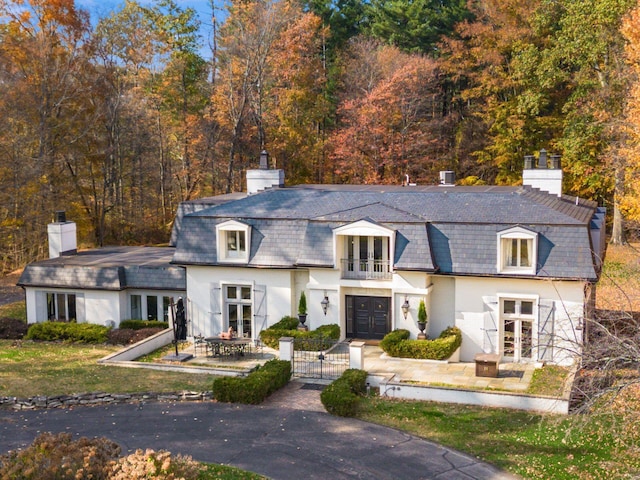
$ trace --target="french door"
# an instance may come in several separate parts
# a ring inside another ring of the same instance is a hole
[[[235,285],[226,285],[225,290],[226,320],[226,328],[232,327],[238,337],[252,338],[253,333],[252,320],[252,297],[251,286]]]
[[[389,265],[388,238],[380,236],[347,236],[347,252],[349,263],[349,271],[357,273],[357,278],[377,278],[388,273]]]
[[[533,360],[534,332],[534,304],[533,300],[501,299],[501,320],[502,334],[501,351],[503,356],[506,361],[519,362],[528,362]]]

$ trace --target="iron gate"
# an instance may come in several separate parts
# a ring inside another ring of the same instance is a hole
[[[349,344],[347,341],[343,342],[327,339],[304,339],[296,338],[294,341],[294,347],[292,372],[293,376],[307,378],[335,379],[340,377],[345,370],[349,368]]]

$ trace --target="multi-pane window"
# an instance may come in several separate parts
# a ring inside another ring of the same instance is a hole
[[[505,256],[504,263],[504,267],[531,267],[532,263],[532,248],[533,240],[531,239],[517,238],[508,238],[503,240],[504,245],[503,250]]]
[[[384,279],[390,278],[391,274],[391,269],[389,259],[389,238],[382,236],[359,236],[347,235],[345,237],[347,258],[343,260],[343,272],[347,278]]]
[[[166,296],[151,294],[146,295],[142,294],[130,294],[130,319],[137,319],[156,320],[168,322],[169,320],[169,312],[171,304],[171,296]]]
[[[518,274],[536,274],[537,248],[537,233],[521,227],[515,227],[498,233],[498,257],[497,268],[498,272]]]
[[[240,337],[251,338],[253,333],[252,321],[253,317],[252,312],[252,290],[250,286],[238,285],[226,285],[224,291],[226,309],[226,328],[232,327],[235,333]]]
[[[517,362],[524,361],[529,361],[533,358],[534,334],[534,326],[535,322],[534,313],[534,301],[522,299],[502,299],[501,306],[502,348],[501,350],[504,357],[508,360]]]
[[[251,233],[251,226],[237,221],[227,221],[216,226],[217,243],[218,261],[225,262],[232,262],[236,263],[248,261],[249,257]]]
[[[49,320],[66,321],[74,321],[77,319],[76,306],[76,295],[69,293],[47,293],[47,317]]]

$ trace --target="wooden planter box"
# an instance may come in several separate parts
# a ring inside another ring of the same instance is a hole
[[[476,376],[481,377],[489,377],[498,378],[498,366],[501,357],[500,354],[476,354],[474,359],[476,366]]]

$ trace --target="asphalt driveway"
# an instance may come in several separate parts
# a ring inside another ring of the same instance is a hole
[[[273,479],[404,479],[509,479],[513,477],[471,457],[399,431],[353,419],[336,417],[322,412],[265,406],[250,406],[209,402],[180,402],[176,403],[121,404],[104,407],[87,407],[26,411],[0,411],[0,454],[29,445],[40,432],[69,432],[77,436],[106,437],[120,444],[124,453],[146,448],[161,449],[189,455],[199,461],[227,464],[258,473]]]

